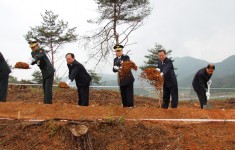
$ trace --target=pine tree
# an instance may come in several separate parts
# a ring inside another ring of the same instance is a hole
[[[41,72],[39,70],[35,70],[37,71],[34,71],[32,75],[33,77],[32,81],[34,81],[39,84],[42,84],[43,82],[43,78]]]
[[[101,77],[96,73],[92,70],[88,70],[88,72],[92,78],[91,86],[92,85],[100,85],[103,83],[100,83]]]
[[[145,58],[147,58],[147,61],[144,61],[144,65],[140,67],[142,71],[143,70],[147,68],[157,68],[157,63],[159,59],[158,55],[158,51],[163,49],[166,50],[166,51],[168,58],[172,59],[170,58],[172,57],[168,57],[171,55],[172,50],[167,50],[160,44],[158,44],[156,43],[154,48],[153,48],[147,51],[151,53],[149,55],[145,55]]]
[[[89,23],[93,23],[97,24],[101,26],[100,28],[87,34],[89,35],[84,36],[85,41],[85,48],[89,48],[90,52],[90,59],[94,58],[98,61],[97,64],[103,59],[107,59],[109,55],[113,52],[113,46],[117,44],[127,45],[129,41],[130,34],[143,25],[143,21],[149,16],[152,10],[150,6],[149,0],[95,0],[98,6],[98,11],[100,14],[99,18],[92,20],[88,20]]]
[[[77,27],[69,28],[68,27],[68,23],[58,19],[58,15],[54,14],[52,11],[48,11],[46,10],[44,15],[41,14],[41,16],[43,20],[42,24],[39,26],[34,27],[30,27],[30,32],[29,30],[25,36],[24,36],[27,41],[34,40],[38,41],[43,48],[48,49],[51,54],[50,56],[52,65],[54,66],[55,60],[54,61],[55,56],[54,56],[58,51],[59,49],[63,44],[77,41],[77,36],[75,32],[76,28]]]

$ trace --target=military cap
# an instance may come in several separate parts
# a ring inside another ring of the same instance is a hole
[[[125,47],[122,45],[115,45],[113,48],[117,51],[119,51],[123,49]]]
[[[36,41],[30,41],[28,42],[29,44],[30,49],[31,48],[37,46],[38,44],[38,42]]]

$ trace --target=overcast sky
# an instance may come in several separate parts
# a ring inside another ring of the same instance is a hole
[[[173,50],[172,57],[180,57],[189,56],[200,59],[206,60],[213,63],[219,62],[230,56],[235,54],[235,0],[151,0],[151,5],[153,9],[151,16],[146,20],[145,25],[141,27],[131,35],[131,42],[136,42],[136,44],[126,47],[124,51],[131,50],[130,57],[137,65],[142,65],[145,59],[144,56],[148,54],[147,50],[153,48],[156,42],[163,45],[167,49]],[[40,25],[42,21],[40,14],[44,14],[45,10],[51,10],[60,17],[58,18],[69,22],[70,27],[77,27],[77,33],[81,35],[90,30],[92,26],[87,23],[87,19],[91,19],[98,15],[96,11],[97,7],[93,0],[39,0],[0,0],[0,50],[6,59],[8,59],[10,64],[14,65],[17,61],[27,61],[30,56],[31,51],[23,36],[33,27]],[[87,60],[87,55],[85,51],[78,47],[80,43],[72,43],[64,46],[59,55],[62,56],[68,52],[75,52],[76,59],[82,63]],[[36,65],[29,70],[18,70],[14,69],[12,75],[21,79],[25,79],[29,78],[34,70],[39,69]],[[110,62],[100,67],[101,69],[96,72],[112,73],[112,64],[113,58],[110,58]],[[62,75],[67,70],[65,61],[57,74]],[[84,65],[88,69],[92,69],[93,65]]]

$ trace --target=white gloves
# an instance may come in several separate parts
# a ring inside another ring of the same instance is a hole
[[[213,80],[210,80],[206,83],[209,85],[211,85],[212,81]]]
[[[68,85],[72,82],[71,81],[70,79],[66,81],[67,86]]]
[[[31,64],[36,61],[34,58],[28,58],[30,59],[26,62],[29,64]]]
[[[118,69],[119,71],[119,67],[118,66],[114,66],[113,69],[117,71]]]
[[[160,74],[161,77],[164,75],[162,71]],[[160,72],[161,70],[158,68],[155,69]]]
[[[206,92],[206,96],[209,97],[210,95],[210,93],[208,92]]]
[[[160,69],[158,68],[155,69],[160,72]]]

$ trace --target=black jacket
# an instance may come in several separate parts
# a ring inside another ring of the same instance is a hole
[[[175,76],[174,67],[172,61],[172,60],[166,57],[162,65],[162,61],[160,60],[158,60],[158,67],[160,70],[164,75],[164,86],[168,87],[177,86],[178,86],[177,83],[176,74]]]
[[[69,69],[69,78],[72,82],[75,78],[76,84],[77,87],[82,86],[89,86],[90,84],[91,79],[92,79],[91,77],[86,70],[83,65],[78,62],[75,59],[74,62],[71,64],[67,64],[67,65]]]
[[[1,79],[7,75],[9,75],[11,72],[11,70],[8,65],[3,56],[1,52],[0,53],[0,79]]]
[[[130,71],[129,75],[122,77],[120,75],[118,76],[119,84],[120,86],[124,86],[134,82],[135,80],[133,75],[131,71]],[[117,56],[114,60],[114,66],[122,67],[121,66],[121,61],[130,61],[130,59],[128,55],[122,55],[119,59]],[[118,71],[113,68],[113,72],[118,72]]]
[[[43,49],[39,48],[35,51],[32,51],[31,54],[32,56],[36,61],[31,64],[32,65],[37,64],[41,71],[43,78],[44,79],[52,75],[54,75],[55,70],[52,65],[45,53]]]
[[[193,80],[192,85],[195,90],[203,90],[201,91],[206,92],[207,88],[208,88],[207,83],[210,79],[212,75],[208,75],[206,71],[206,68],[203,68],[199,70],[195,75]]]

